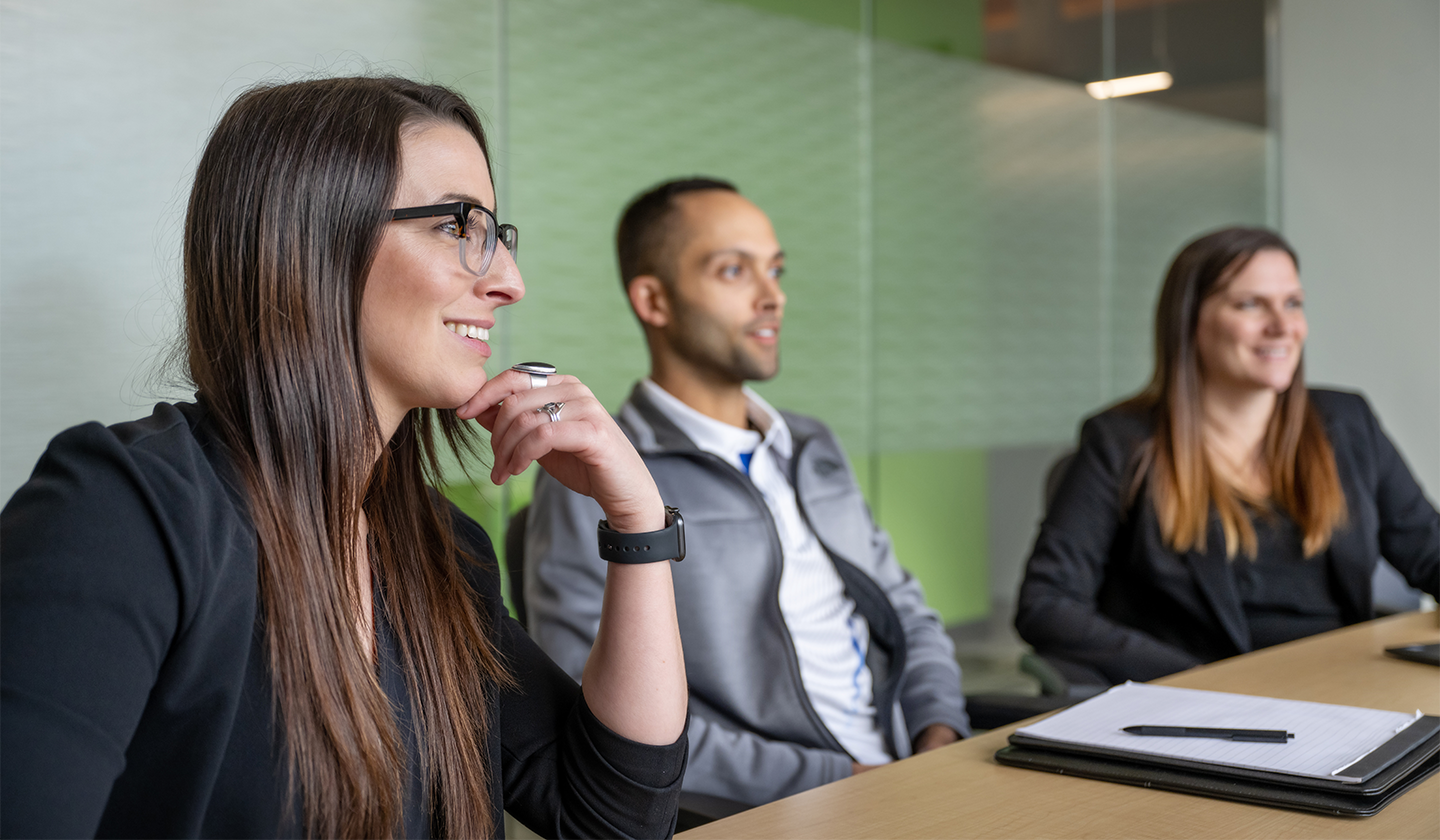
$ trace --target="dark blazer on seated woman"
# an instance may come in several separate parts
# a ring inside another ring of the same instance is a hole
[[[1147,680],[1254,649],[1237,582],[1236,566],[1251,562],[1243,555],[1228,561],[1218,518],[1212,514],[1205,551],[1173,552],[1162,540],[1155,510],[1143,486],[1129,505],[1124,504],[1138,449],[1153,433],[1153,419],[1140,411],[1119,407],[1095,415],[1083,423],[1079,450],[1061,483],[1040,530],[1021,588],[1016,623],[1020,636],[1074,679]],[[1415,587],[1440,596],[1440,514],[1426,497],[1364,399],[1357,394],[1311,389],[1309,399],[1324,421],[1347,504],[1348,521],[1334,532],[1328,549],[1304,562],[1325,562],[1341,625],[1373,618],[1371,583],[1376,562],[1383,556]]]

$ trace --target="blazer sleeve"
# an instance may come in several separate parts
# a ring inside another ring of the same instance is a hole
[[[687,739],[684,731],[673,745],[657,746],[641,744],[614,733],[591,713],[577,684],[535,646],[517,622],[507,616],[500,620],[501,650],[515,679],[515,687],[502,692],[498,720],[502,740],[501,769],[505,808],[526,826],[548,837],[666,837],[674,832],[681,784],[686,765]]]
[[[109,430],[90,423],[57,436],[28,480],[0,513],[0,540],[5,548],[0,566],[0,787],[4,792],[0,835],[81,837],[95,833],[180,620],[182,598],[174,568],[177,550],[160,521],[166,512],[131,455]]]
[[[470,571],[472,586],[477,590],[492,621],[501,656],[514,680],[511,686],[498,691],[498,715],[490,724],[500,732],[501,780],[505,809],[528,827],[548,837],[668,837],[674,830],[681,782],[686,765],[687,739],[684,731],[673,745],[655,746],[632,741],[610,730],[591,713],[575,680],[545,654],[505,610],[489,541],[479,526],[456,511],[453,515],[461,522],[462,535],[483,563]]]
[[[1406,578],[1410,585],[1440,598],[1440,514],[1419,485],[1399,452],[1382,428],[1378,419],[1363,398],[1357,396],[1362,408],[1369,445],[1376,469],[1375,500],[1379,521],[1379,542],[1382,555]]]
[[[1107,414],[1091,418],[1082,426],[1079,449],[1058,489],[1040,529],[1020,588],[1015,625],[1021,637],[1041,654],[1058,656],[1096,669],[1114,683],[1127,679],[1146,680],[1192,667],[1200,662],[1192,655],[1135,628],[1120,623],[1099,612],[1097,600],[1125,511],[1122,502],[1123,484],[1136,442],[1120,430],[1117,419]]]

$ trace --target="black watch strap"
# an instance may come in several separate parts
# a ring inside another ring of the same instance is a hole
[[[620,533],[611,529],[606,519],[598,522],[599,556],[606,561],[627,564],[640,564],[670,560],[683,561],[685,554],[684,524],[682,516],[677,508],[666,506],[665,528],[657,531],[638,533]]]

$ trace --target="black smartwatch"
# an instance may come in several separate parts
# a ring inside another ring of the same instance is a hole
[[[684,522],[680,512],[676,507],[665,506],[665,527],[657,531],[638,533],[621,533],[611,529],[607,520],[601,519],[598,524],[599,556],[605,561],[626,564],[642,564],[667,560],[682,561],[685,556]]]

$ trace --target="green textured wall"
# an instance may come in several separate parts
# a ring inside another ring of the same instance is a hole
[[[880,519],[892,537],[897,557],[923,584],[927,601],[949,625],[985,617],[990,610],[985,451],[963,450],[888,453],[878,458]]]
[[[838,27],[858,32],[862,30],[862,4],[856,0],[722,0],[738,5],[777,15],[795,18],[824,26]]]
[[[880,39],[979,62],[984,59],[983,0],[873,0],[874,34]]]

